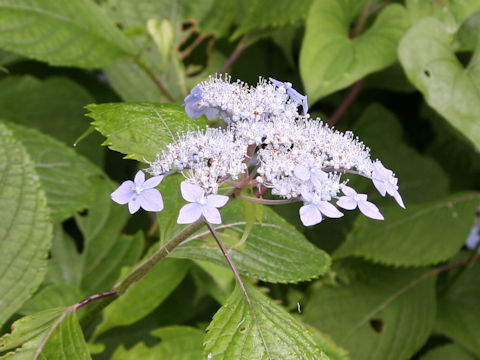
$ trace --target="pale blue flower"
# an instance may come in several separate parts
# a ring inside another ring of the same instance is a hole
[[[321,189],[323,181],[328,180],[327,173],[316,167],[308,168],[302,165],[297,165],[294,169],[295,176],[301,180],[306,181],[310,180],[316,189]]]
[[[341,207],[347,210],[352,210],[358,207],[361,212],[366,216],[375,219],[380,220],[384,220],[383,216],[380,212],[376,205],[368,201],[367,200],[367,194],[358,194],[353,188],[343,185],[342,190],[345,196],[340,197],[336,204]]]
[[[315,198],[314,194],[307,191],[302,191],[302,197],[305,201],[305,205],[300,208],[299,212],[302,223],[306,226],[310,226],[315,225],[319,223],[323,220],[322,214],[327,217],[334,218],[341,218],[344,214],[339,211],[336,207],[327,201],[320,201]]]
[[[373,163],[373,168],[371,177],[374,185],[382,196],[385,196],[387,192],[389,195],[393,196],[397,203],[403,208],[405,208],[402,197],[398,191],[398,178],[395,177],[392,171],[384,167],[384,165],[378,160]]]
[[[112,200],[120,204],[128,204],[129,212],[132,214],[139,210],[140,207],[147,211],[156,212],[163,210],[164,206],[161,194],[155,187],[158,186],[163,179],[163,176],[155,176],[145,181],[145,175],[142,171],[138,171],[133,181],[129,180],[123,182],[111,195]]]
[[[190,203],[185,205],[180,209],[177,221],[178,224],[187,224],[195,222],[203,215],[207,221],[213,224],[221,224],[221,216],[218,209],[228,203],[229,197],[224,195],[211,194],[205,197],[205,190],[198,185],[183,181],[181,184],[181,192],[184,199]]]
[[[308,103],[307,96],[301,94],[293,88],[291,83],[289,82],[282,82],[272,78],[268,79],[275,85],[279,87],[283,86],[286,90],[291,99],[297,103],[298,104],[302,106],[304,114],[308,114]]]
[[[202,92],[200,86],[201,85],[197,85],[191,90],[190,94],[185,97],[184,102],[185,106],[185,110],[187,114],[190,118],[196,118],[200,117],[204,114],[210,120],[217,118],[219,114],[219,110],[215,108],[204,106],[201,105],[202,96]]]

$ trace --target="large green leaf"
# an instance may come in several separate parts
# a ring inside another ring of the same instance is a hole
[[[264,206],[262,220],[253,224],[246,240],[242,240],[247,223],[244,205],[240,200],[229,204],[222,210],[222,224],[215,227],[219,234],[220,238],[226,245],[233,261],[241,274],[265,281],[277,283],[285,283],[309,280],[325,273],[329,268],[330,256],[310,243],[300,232],[269,208]],[[228,266],[226,261],[218,246],[207,229],[194,235],[172,252],[171,256],[191,259],[206,260],[218,265]]]
[[[154,310],[178,285],[183,279],[187,273],[190,266],[188,261],[173,259],[166,259],[157,265],[141,279],[130,287],[128,291],[105,309],[103,320],[96,329],[95,337],[116,326],[130,325],[146,316]]]
[[[10,51],[55,65],[75,66],[89,68],[106,66],[118,57],[130,55],[134,55],[134,51],[129,42],[115,26],[113,22],[103,14],[93,0],[0,0],[0,47]]]
[[[92,294],[104,291],[112,286],[120,275],[122,266],[132,266],[137,262],[143,249],[143,236],[140,232],[134,236],[121,234],[122,230],[125,225],[128,216],[126,208],[114,203],[109,196],[115,187],[110,181],[101,180],[95,189],[94,201],[90,204],[88,214],[83,216],[77,215],[76,221],[84,238],[84,250],[82,254],[82,274],[81,289],[87,294]]]
[[[468,66],[464,68],[451,49],[449,36],[441,22],[431,18],[425,18],[407,32],[399,46],[399,57],[408,78],[423,94],[427,103],[439,113],[454,127],[473,143],[476,147],[480,149],[480,123],[477,118],[480,111],[480,47],[477,48]]]
[[[396,3],[382,9],[372,26],[361,35],[352,39],[349,34],[350,24],[355,18],[366,0],[315,0],[311,8],[307,18],[305,34],[300,55],[300,71],[310,103],[314,103],[320,98],[335,91],[346,87],[366,75],[384,68],[396,61],[396,52],[397,44],[409,24],[405,9]]]
[[[140,359],[145,360],[165,359],[172,360],[197,360],[203,358],[203,350],[202,341],[204,336],[204,332],[196,328],[184,326],[171,326],[155,330],[150,334],[162,340],[161,342],[151,347],[147,346],[143,343],[139,343],[128,350],[122,345],[116,350],[111,359],[112,360],[136,360]]]
[[[76,303],[80,301],[85,297],[76,286],[64,283],[55,283],[57,284],[50,285],[37,292],[30,300],[25,303],[19,311],[23,315],[31,315],[46,310],[54,308],[68,306]]]
[[[443,0],[439,1],[435,0],[407,0],[406,5],[412,24],[417,23],[422,17],[433,17],[442,22],[444,29],[450,34],[455,33],[463,22],[463,21],[480,8],[480,0],[464,0],[460,1],[456,0]]]
[[[439,346],[428,352],[419,359],[421,360],[476,360],[473,356],[464,350],[459,346],[455,344],[446,344],[448,345]]]
[[[480,309],[479,305],[480,293],[479,278],[480,280],[480,262],[477,261],[472,267],[467,268],[445,292],[438,298],[438,312],[437,317],[436,330],[448,336],[453,339],[459,344],[468,349],[478,357],[480,357]]]
[[[314,290],[310,300],[304,310],[304,320],[315,326],[321,331],[331,335],[335,342],[349,351],[352,359],[359,360],[396,360],[407,359],[417,351],[427,339],[434,325],[435,309],[434,277],[423,279],[421,277],[425,270],[417,269],[399,270],[366,263],[354,262],[348,269],[348,277],[344,284],[324,285]]]
[[[299,324],[294,318],[283,309],[274,303],[257,289],[247,284],[246,288],[252,303],[253,308],[259,323],[257,325],[243,294],[239,287],[237,286],[225,305],[217,312],[207,329],[208,333],[205,338],[205,350],[204,355],[214,360],[223,359],[249,360],[254,359],[280,359],[284,360],[309,359],[328,360],[327,356],[319,348],[310,332]]]
[[[72,147],[76,139],[89,128],[89,119],[84,116],[85,112],[84,106],[94,101],[91,95],[83,88],[69,78],[52,77],[42,80],[28,76],[10,76],[0,80],[0,117],[4,118],[16,123],[35,128],[40,131],[64,142],[68,147]],[[100,134],[92,134],[80,142],[76,148],[79,153],[85,156],[91,161],[99,165],[103,164],[105,150],[98,145],[101,144],[102,138]]]
[[[203,118],[193,120],[187,116],[182,106],[171,104],[137,103],[111,103],[109,104],[91,104],[86,108],[91,111],[88,116],[94,119],[93,124],[97,130],[107,137],[105,144],[114,150],[127,154],[126,158],[135,159],[141,161],[153,161],[158,153],[169,143],[175,140],[177,133],[185,131],[190,127],[204,127],[206,123]]]
[[[406,211],[396,206],[382,207],[382,212],[385,217],[385,221],[375,221],[363,216],[356,219],[353,230],[349,234],[346,241],[335,253],[335,257],[357,256],[386,264],[400,266],[419,266],[438,263],[447,259],[456,253],[462,246],[469,233],[480,198],[480,193],[465,193],[453,195],[437,201],[416,205],[407,205]]]
[[[317,344],[324,352],[330,360],[349,360],[348,351],[338,346],[331,338],[331,337],[321,332],[317,329],[312,326],[306,324],[302,324],[312,333],[314,339]]]
[[[13,324],[13,330],[11,334],[7,334],[0,338],[0,352],[11,351],[0,358],[7,360],[33,360],[37,351],[42,345],[45,338],[50,335],[49,333],[56,322],[67,310],[66,308],[55,308],[22,318]],[[66,315],[62,322],[55,329],[38,357],[39,360],[55,359],[74,360],[84,360],[91,359],[80,327],[78,321],[76,314],[73,312]]]
[[[248,32],[257,28],[259,29],[280,27],[286,25],[290,25],[305,19],[313,0],[292,1],[290,0],[255,0],[248,11],[248,15],[241,23],[233,35],[234,39]]]
[[[454,44],[454,48],[458,51],[473,51],[476,47],[480,40],[480,10],[464,21],[459,29],[456,34]]]
[[[62,221],[85,209],[94,196],[95,178],[103,175],[101,170],[70,148],[58,141],[33,129],[18,125],[8,123],[7,125],[26,148],[30,156],[34,160],[36,170],[40,178],[41,183],[45,191],[52,218],[57,221]]]
[[[0,321],[2,325],[32,294],[43,280],[47,269],[47,255],[51,245],[52,231],[46,199],[33,163],[26,150],[15,138],[12,133],[0,121],[0,204],[0,255]]]

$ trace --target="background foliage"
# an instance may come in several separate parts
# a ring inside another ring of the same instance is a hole
[[[467,237],[480,231],[473,227],[480,194],[480,0],[427,0],[383,1],[378,0],[0,0],[0,326],[0,359],[324,359],[441,360],[480,359],[480,266],[476,252],[463,247]],[[122,295],[80,305],[83,298],[107,291],[184,227],[174,223],[182,202],[177,191],[180,178],[171,176],[159,186],[169,207],[157,215],[142,213],[132,215],[109,199],[111,191],[157,155],[179,130],[206,126],[206,119],[188,119],[181,105],[190,88],[209,75],[227,70],[233,76],[254,84],[260,75],[293,82],[295,88],[308,95],[311,113],[341,130],[351,129],[398,175],[406,211],[373,193],[366,183],[358,184],[380,208],[386,219],[383,223],[353,214],[306,229],[299,224],[297,204],[272,209],[235,200],[222,211],[224,225],[219,232],[245,281],[258,317],[257,325],[215,241],[201,228]]]

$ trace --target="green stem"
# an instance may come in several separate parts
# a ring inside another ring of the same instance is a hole
[[[136,57],[131,60],[137,65],[138,65],[159,89],[170,102],[174,103],[176,102],[174,98],[169,92],[166,87],[156,76],[152,70],[137,57]]]

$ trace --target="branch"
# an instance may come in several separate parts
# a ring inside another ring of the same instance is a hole
[[[247,47],[246,42],[246,35],[238,44],[237,46],[233,52],[218,72],[220,74],[225,73],[236,61],[246,48]]]
[[[166,87],[156,76],[152,70],[137,57],[131,59],[134,63],[140,67],[150,79],[154,82],[157,87],[164,95],[170,102],[175,103],[176,101],[172,95],[169,92]]]
[[[362,79],[361,79],[354,84],[349,91],[349,92],[341,104],[330,118],[328,122],[328,126],[333,126],[340,118],[345,112],[351,104],[356,98],[359,92],[364,80]]]

